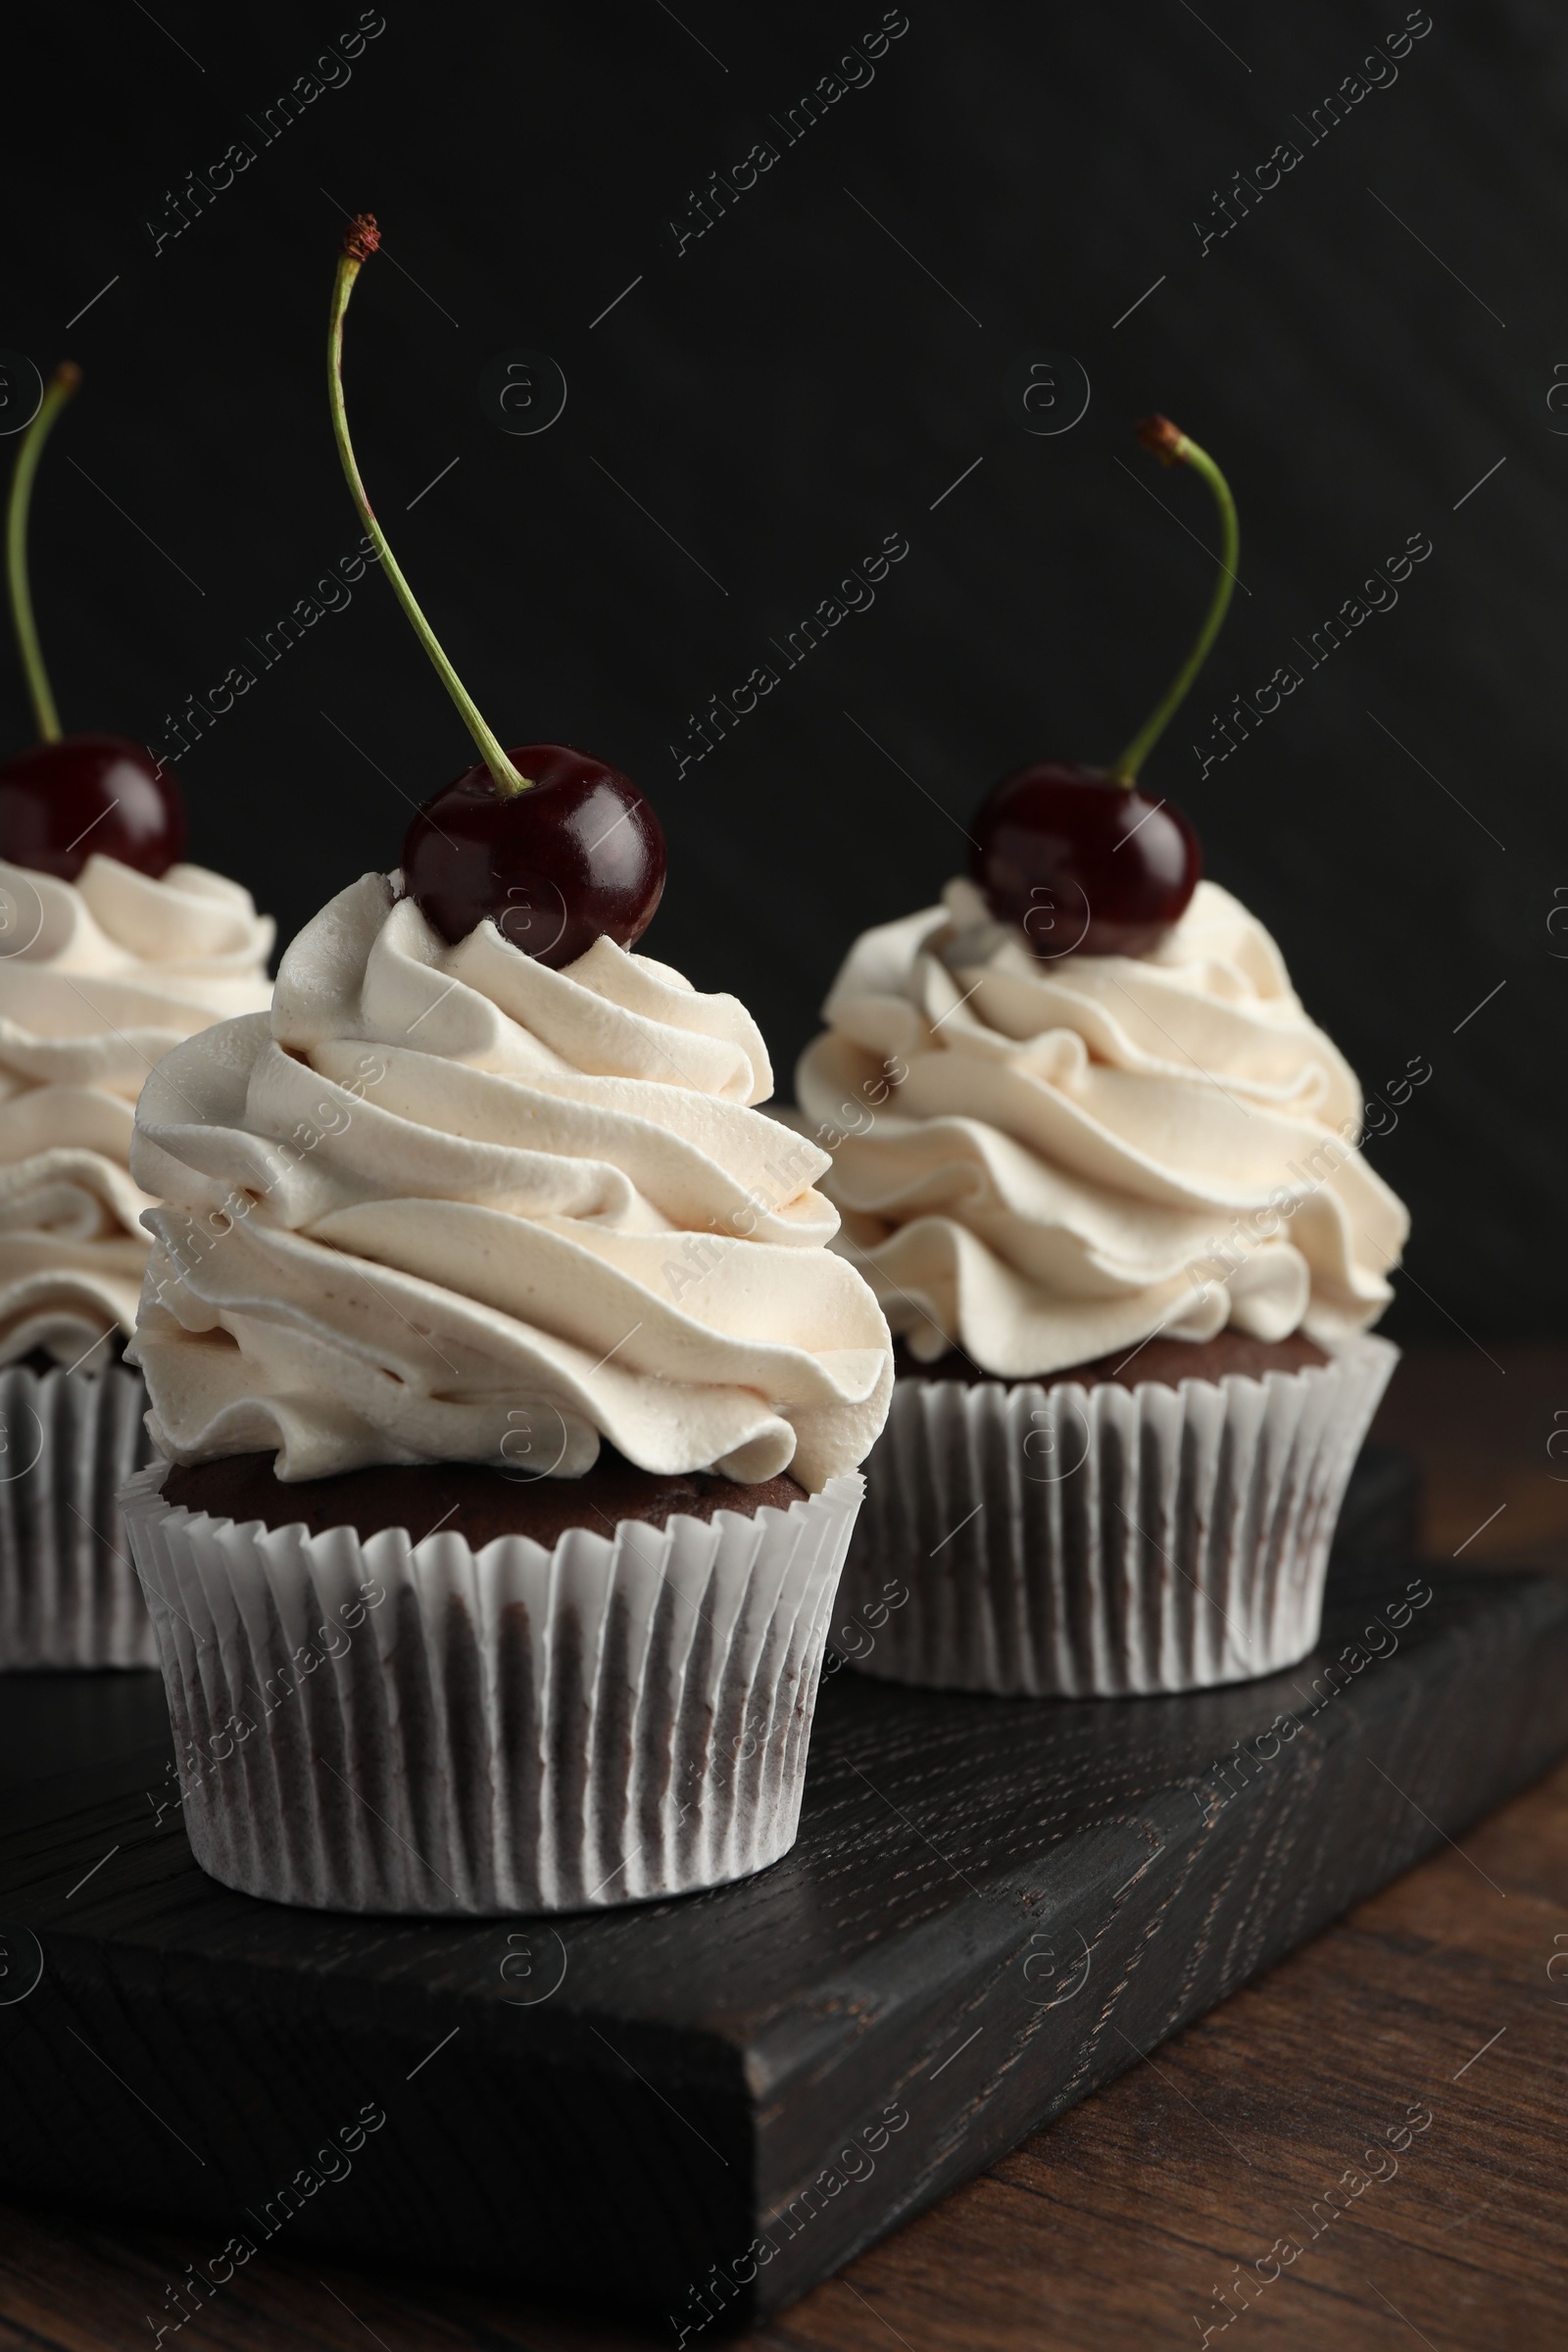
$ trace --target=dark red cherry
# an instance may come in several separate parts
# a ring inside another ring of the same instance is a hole
[[[1047,961],[1068,954],[1143,956],[1158,945],[1187,908],[1202,869],[1197,833],[1180,810],[1096,769],[1046,760],[1020,768],[997,785],[974,819],[970,870],[998,920],[1020,924],[1037,957]]]
[[[507,756],[530,788],[503,797],[485,764],[476,764],[424,804],[409,828],[402,854],[404,886],[437,931],[454,946],[489,917],[513,945],[552,968],[563,969],[604,935],[622,948],[632,946],[653,918],[665,885],[666,856],[662,828],[650,805],[624,774],[567,745],[538,744],[511,749]]]
[[[0,858],[73,882],[95,851],[156,878],[183,857],[187,818],[173,774],[156,764],[144,748],[111,735],[82,735],[42,742],[19,752],[0,766]]]

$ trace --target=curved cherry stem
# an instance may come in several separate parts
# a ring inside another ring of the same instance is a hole
[[[1226,615],[1235,583],[1239,549],[1239,526],[1233,498],[1222,471],[1210,456],[1167,419],[1156,415],[1138,425],[1138,440],[1168,465],[1185,464],[1204,479],[1216,503],[1222,526],[1222,548],[1213,595],[1198,638],[1167,692],[1110,770],[1113,779],[1131,788],[1142,766],[1180,707],[1207,658]]]
[[[62,732],[33,617],[27,564],[26,541],[31,490],[43,447],[61,409],[78,387],[81,371],[69,361],[58,367],[21,442],[14,469],[7,513],[7,567],[10,604],[18,647],[41,742],[58,742]]]
[[[370,506],[358,466],[348,429],[341,369],[344,318],[361,266],[379,245],[379,232],[371,216],[357,216],[345,233],[334,284],[329,324],[328,395],[336,444],[350,492],[389,579],[409,620],[457,708],[502,799],[527,789],[533,780],[520,775],[462,683],[419,608]]]

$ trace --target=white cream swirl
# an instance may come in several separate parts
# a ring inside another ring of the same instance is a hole
[[[0,860],[0,1364],[41,1348],[69,1365],[111,1330],[131,1331],[149,1245],[138,1221],[151,1202],[127,1173],[135,1102],[152,1066],[172,1048],[211,1023],[267,1005],[273,928],[243,888],[196,865],[177,864],[156,879],[103,855],[92,855],[74,884]]]
[[[178,1461],[276,1448],[278,1476],[298,1480],[375,1463],[472,1459],[569,1477],[592,1466],[602,1437],[651,1472],[715,1468],[752,1483],[788,1469],[813,1492],[865,1457],[885,1418],[892,1381],[888,1326],[864,1280],[826,1248],[839,1220],[812,1185],[829,1156],[753,1107],[773,1086],[764,1045],[744,1007],[603,938],[564,971],[548,970],[484,924],[452,949],[384,876],[369,874],[330,903],[294,941],[281,961],[271,1018],[230,1022],[175,1051],[144,1090],[131,1160],[136,1180],[169,1202],[146,1218],[155,1240],[134,1348],[149,1382],[155,1442]]]
[[[1019,930],[995,923],[972,884],[953,881],[941,906],[865,933],[848,956],[822,1012],[830,1027],[805,1053],[796,1083],[804,1125],[837,1145],[826,1190],[845,1214],[840,1246],[864,1272],[915,1356],[931,1361],[955,1344],[998,1378],[1031,1378],[1163,1335],[1201,1341],[1229,1324],[1267,1341],[1298,1331],[1326,1343],[1365,1327],[1382,1311],[1409,1224],[1403,1206],[1360,1155],[1361,1094],[1346,1061],[1300,1007],[1272,938],[1226,891],[1202,881],[1180,922],[1152,956],[1034,957]]]

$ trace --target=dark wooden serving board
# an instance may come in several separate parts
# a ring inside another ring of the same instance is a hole
[[[156,1728],[158,1690],[133,1677],[8,1678],[0,1688],[0,1766],[10,1780],[0,1842],[0,2179],[31,2194],[180,2220],[210,2236],[212,2274],[272,2241],[507,2277],[553,2292],[647,2309],[689,2341],[787,2300],[1098,2085],[1568,1750],[1568,1578],[1414,1572],[1418,1607],[1398,1540],[1410,1499],[1402,1473],[1372,1462],[1362,1472],[1320,1652],[1289,1676],[1177,1699],[1054,1704],[906,1691],[839,1673],[822,1691],[799,1845],[768,1874],[713,1894],[553,1923],[399,1923],[292,1912],[223,1890],[191,1862]],[[51,1773],[65,1736],[96,1761]],[[1324,1662],[1356,1644],[1335,1678]]]

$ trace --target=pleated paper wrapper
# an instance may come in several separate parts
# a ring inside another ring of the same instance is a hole
[[[1330,1544],[1348,1476],[1398,1353],[1388,1341],[1363,1335],[1339,1345],[1326,1366],[1142,1387],[898,1381],[887,1425],[865,1466],[866,1497],[847,1562],[840,1603],[848,1620],[881,1602],[886,1622],[855,1663],[860,1671],[907,1684],[1015,1695],[1077,1697],[1180,1691],[1265,1676],[1299,1661],[1317,1641]],[[908,1587],[909,1600],[887,1614],[883,1588],[893,1579]]]
[[[793,1845],[828,1619],[863,1485],[856,1474],[782,1511],[619,1524],[613,1538],[570,1529],[551,1550],[518,1535],[473,1549],[451,1530],[411,1544],[408,1534],[243,1524],[164,1504],[162,1463],[134,1478],[122,1498],[134,1555],[147,1587],[176,1740],[186,1827],[197,1862],[224,1885],[292,1905],[389,1914],[529,1914],[609,1906],[699,1889],[762,1870]]]
[[[0,1372],[0,1670],[152,1667],[159,1661],[154,1632],[131,1560],[117,1498],[125,1481],[147,1461],[152,1449],[144,1425],[148,1395],[139,1372],[118,1362],[100,1370],[57,1368],[41,1375],[28,1366],[12,1364]]]

